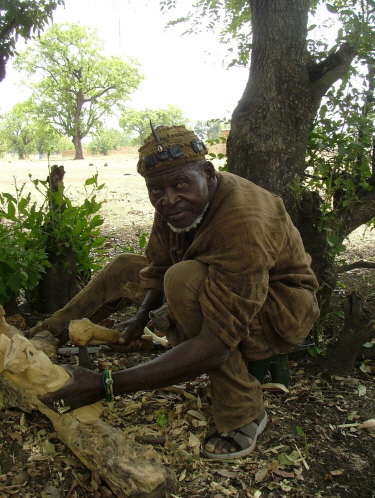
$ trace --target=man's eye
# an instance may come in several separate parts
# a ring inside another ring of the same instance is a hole
[[[182,181],[183,182],[180,182],[176,184],[176,188],[179,189],[184,188],[186,186],[186,182]]]

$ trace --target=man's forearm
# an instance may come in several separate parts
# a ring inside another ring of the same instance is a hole
[[[149,312],[161,306],[163,302],[163,292],[157,289],[146,289],[145,296],[135,315],[137,317],[144,320],[145,324],[149,321]]]
[[[163,387],[193,379],[198,376],[220,366],[225,362],[230,350],[220,339],[209,330],[182,343],[151,361],[139,365],[126,370],[113,373],[114,389],[114,394],[117,395],[135,392],[141,390],[150,390]],[[207,326],[204,324],[203,329]]]

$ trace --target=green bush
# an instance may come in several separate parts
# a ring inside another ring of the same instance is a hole
[[[35,288],[42,274],[49,265],[44,244],[45,240],[40,230],[43,217],[42,211],[36,208],[36,204],[31,202],[30,195],[22,196],[23,186],[15,197],[7,193],[0,194],[0,217],[1,221],[0,230],[0,304],[3,305],[19,294],[20,289],[31,289]]]
[[[0,217],[1,221],[0,232],[0,304],[5,304],[13,297],[18,295],[22,288],[27,296],[37,285],[46,270],[50,265],[49,255],[63,256],[67,249],[73,250],[77,257],[77,272],[82,281],[87,281],[90,277],[92,270],[97,270],[100,266],[99,259],[104,238],[100,234],[100,227],[104,221],[98,213],[102,203],[97,201],[96,193],[102,189],[105,185],[98,185],[98,173],[85,181],[85,199],[81,205],[75,206],[62,190],[54,192],[50,190],[48,182],[30,178],[34,186],[43,196],[43,204],[38,208],[35,202],[31,202],[31,194],[23,196],[24,184],[20,189],[16,188],[16,196],[6,193],[0,194]]]

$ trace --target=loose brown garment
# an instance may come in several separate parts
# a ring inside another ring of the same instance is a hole
[[[208,266],[208,275],[199,295],[203,314],[213,332],[219,336],[232,350],[249,336],[249,324],[257,313],[269,345],[274,353],[286,353],[307,336],[319,314],[315,293],[319,284],[310,267],[311,259],[304,249],[300,234],[291,221],[280,198],[242,178],[228,173],[218,172],[220,181],[212,203],[191,245],[186,244],[184,235],[172,232],[162,217],[156,212],[153,228],[146,251],[148,265],[141,273],[142,287],[147,288],[158,288],[162,290],[164,274],[170,266],[183,260],[196,260]]]

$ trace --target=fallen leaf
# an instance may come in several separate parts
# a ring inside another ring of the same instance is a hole
[[[216,473],[221,476],[223,477],[230,478],[236,478],[238,475],[238,473],[233,471],[231,471],[224,469],[220,469],[222,470],[216,470]]]
[[[188,410],[187,414],[188,414],[202,421],[206,421],[207,420],[205,416],[201,413],[195,410]]]
[[[186,476],[186,469],[183,469],[183,470],[179,476],[178,479],[180,482],[184,480]]]
[[[47,439],[44,443],[43,448],[45,453],[51,455],[52,455],[56,454],[55,445],[52,443]]]
[[[265,479],[268,474],[268,469],[265,465],[264,467],[261,467],[255,474],[255,482],[261,482]]]
[[[339,470],[334,470],[329,473],[333,476],[338,476],[344,474],[345,470],[343,469],[337,469]]]
[[[371,419],[367,420],[358,426],[358,429],[366,429],[373,435],[375,435],[375,419]]]
[[[289,389],[282,384],[278,383],[265,383],[267,384],[262,384],[262,389],[265,391],[269,391],[273,392],[273,391],[277,392],[280,391],[285,393],[289,393],[290,392]]]
[[[275,474],[285,478],[293,478],[295,477],[295,473],[293,472],[288,472],[284,471],[279,468],[278,468],[274,470],[273,469],[273,473],[275,473]]]
[[[290,454],[282,453],[278,455],[278,461],[280,465],[296,465],[296,461],[301,457],[297,451],[292,451]]]

